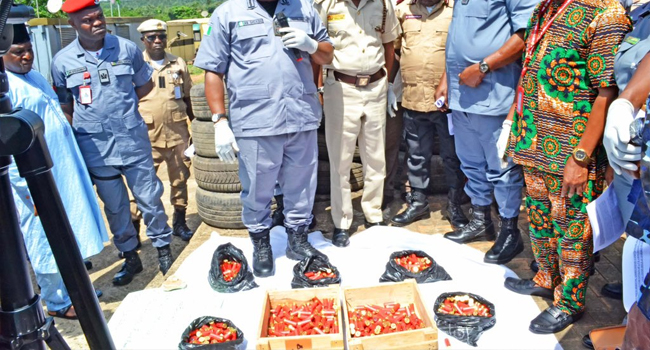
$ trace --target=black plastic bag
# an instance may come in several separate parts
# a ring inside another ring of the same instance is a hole
[[[391,254],[389,261],[386,266],[386,270],[379,280],[379,282],[398,282],[403,281],[406,279],[415,279],[417,283],[430,283],[445,280],[451,280],[451,278],[442,266],[438,265],[433,258],[423,251],[415,250],[406,250],[402,251],[398,251]],[[399,258],[413,254],[419,257],[427,257],[431,262],[431,266],[417,273],[414,273],[403,267],[395,262],[395,258]]]
[[[230,243],[226,243],[219,246],[214,252],[208,277],[209,282],[211,286],[215,291],[223,293],[233,293],[252,289],[258,287],[254,280],[254,275],[250,270],[246,259],[242,251]],[[228,282],[224,280],[220,267],[221,262],[225,259],[232,260],[241,263],[241,268],[239,273],[232,281]]]
[[[477,342],[482,333],[491,328],[496,324],[495,309],[494,304],[479,296],[471,293],[457,292],[451,293],[444,293],[439,296],[434,305],[434,311],[436,322],[438,329],[459,340],[473,346],[477,346]],[[466,316],[450,315],[439,312],[439,308],[447,297],[461,296],[467,295],[489,308],[491,317],[473,316]]]
[[[293,267],[293,272],[294,276],[291,285],[293,289],[300,288],[323,287],[333,284],[340,284],[341,281],[340,274],[337,268],[330,264],[330,262],[317,257],[306,257]],[[325,278],[317,280],[311,280],[305,276],[305,273],[310,272],[316,272],[320,270],[325,270],[327,269],[331,270],[336,276],[335,278]]]
[[[229,320],[221,318],[209,316],[204,316],[193,320],[183,333],[181,337],[181,340],[178,346],[180,350],[191,350],[195,349],[206,350],[233,350],[238,349],[238,346],[244,342],[244,333]],[[205,345],[199,344],[191,344],[187,342],[189,339],[190,333],[194,330],[210,323],[211,322],[227,323],[228,327],[236,328],[237,340],[216,344],[209,344]]]

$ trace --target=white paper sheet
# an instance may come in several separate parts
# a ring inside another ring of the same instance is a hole
[[[638,293],[650,268],[650,245],[647,244],[633,237],[627,236],[623,250],[622,259],[623,303],[625,309],[628,313],[632,306],[638,299]]]
[[[562,349],[554,335],[535,335],[528,331],[529,322],[539,314],[540,310],[532,298],[511,292],[503,287],[505,277],[517,277],[513,272],[504,266],[484,264],[482,253],[472,248],[452,242],[439,235],[425,235],[394,227],[374,227],[351,237],[351,245],[346,248],[336,248],[318,232],[310,233],[309,240],[313,245],[328,255],[332,263],[340,270],[343,286],[367,286],[376,285],[392,252],[405,249],[416,249],[425,251],[444,267],[453,280],[419,285],[426,305],[432,309],[436,298],[443,292],[459,291],[476,293],[495,304],[496,325],[482,335],[476,348],[463,343],[443,333],[439,333],[439,349],[446,349],[444,339],[449,339],[452,349]],[[213,253],[220,244],[230,242],[243,251],[250,263],[252,258],[252,246],[249,239],[225,237],[216,233],[183,262],[176,274],[189,285],[186,289],[167,293],[157,290],[147,290],[129,294],[108,323],[118,349],[171,349],[176,347],[185,328],[196,317],[207,315],[227,318],[234,322],[244,333],[247,340],[246,348],[255,349],[265,289],[288,290],[293,276],[292,269],[297,262],[285,257],[286,235],[282,227],[272,229],[271,238],[276,265],[275,276],[267,278],[255,278],[260,287],[249,291],[232,294],[220,294],[210,288],[207,277]]]
[[[601,196],[594,201],[588,204],[587,209],[589,218],[593,231],[594,252],[598,252],[615,242],[624,232],[625,228],[618,205],[618,200],[615,191],[615,185],[612,183]]]

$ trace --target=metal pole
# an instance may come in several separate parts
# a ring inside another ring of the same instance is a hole
[[[35,10],[37,18],[40,18],[39,9],[39,4],[38,0],[36,0],[36,12]]]
[[[110,1],[110,5],[111,17],[113,17],[113,3],[114,2]]]
[[[121,13],[120,4],[121,3],[117,2],[118,16],[119,17],[121,17]]]

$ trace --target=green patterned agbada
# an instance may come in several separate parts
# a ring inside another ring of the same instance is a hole
[[[523,165],[528,194],[526,204],[530,225],[529,230],[533,252],[540,268],[533,280],[541,287],[554,289],[554,305],[566,313],[575,315],[585,309],[585,296],[590,269],[592,265],[593,243],[592,230],[585,207],[603,192],[607,159],[602,144],[595,149],[588,167],[588,180],[584,191],[570,198],[561,196],[565,165],[584,134],[599,88],[616,86],[613,65],[616,52],[625,35],[632,27],[624,10],[616,0],[574,0],[556,19],[542,38],[533,53],[521,82],[523,93],[521,114],[515,113],[512,130],[510,153],[516,163]],[[540,28],[556,14],[564,1],[558,0],[552,2],[547,11],[540,15],[540,5],[533,12],[526,34],[527,46],[532,29],[540,17]]]

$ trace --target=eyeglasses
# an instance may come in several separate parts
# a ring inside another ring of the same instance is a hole
[[[157,37],[159,39],[162,41],[167,39],[167,35],[165,34],[155,34],[157,35],[153,35],[145,36],[145,38],[148,42],[153,43]]]

